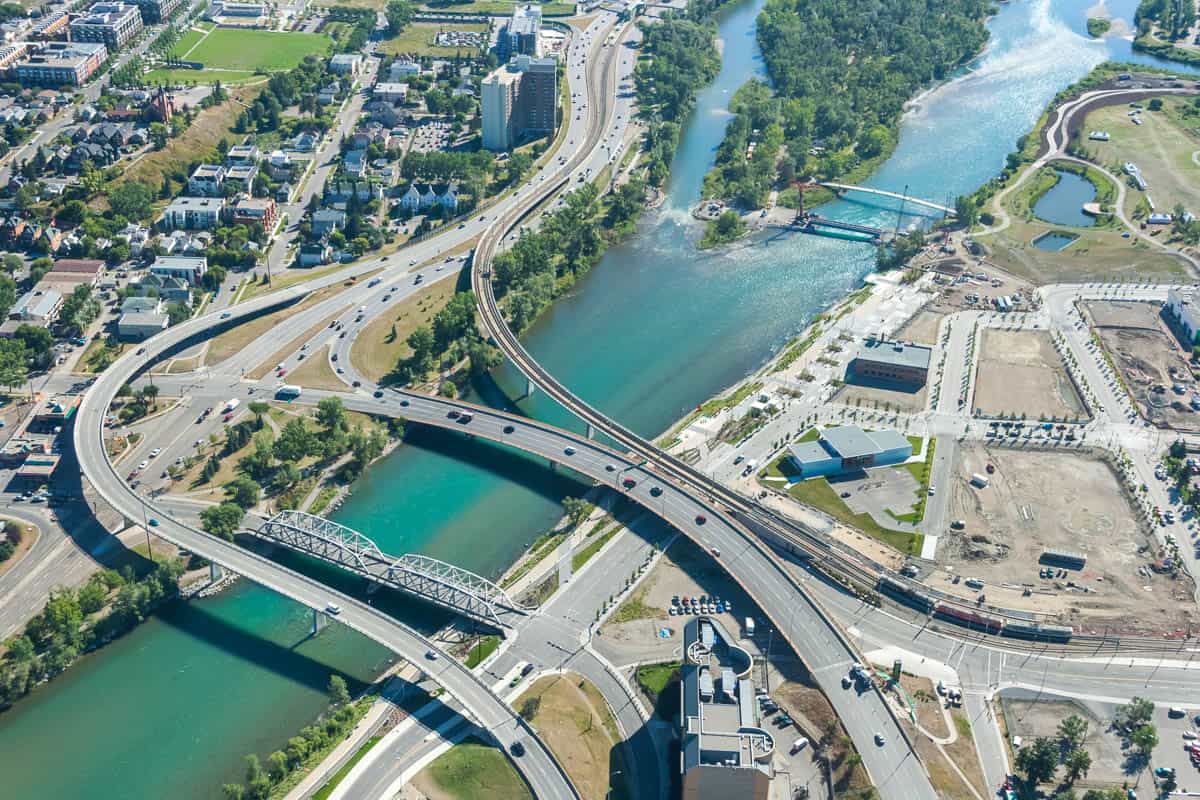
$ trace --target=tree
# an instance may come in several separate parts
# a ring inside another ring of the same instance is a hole
[[[1163,107],[1163,102],[1161,98],[1156,97],[1149,100],[1148,107],[1150,111],[1160,111]]]
[[[260,490],[258,485],[248,477],[240,476],[225,485],[225,489],[228,499],[243,509],[248,510],[257,505],[260,499]]]
[[[1080,748],[1076,748],[1069,751],[1066,757],[1062,762],[1067,771],[1066,778],[1067,783],[1072,784],[1080,777],[1086,777],[1090,769],[1091,763],[1091,757],[1085,749]]]
[[[302,419],[294,418],[283,427],[274,445],[275,457],[282,461],[298,461],[312,453],[316,448],[317,442],[316,438]]]
[[[222,786],[222,793],[225,800],[242,800],[245,796],[245,788],[240,784],[229,783]]]
[[[1114,723],[1117,728],[1127,732],[1133,730],[1142,725],[1149,722],[1153,715],[1154,705],[1152,701],[1135,696],[1129,703],[1118,707],[1114,719]]]
[[[478,378],[500,365],[503,359],[499,350],[482,339],[473,338],[468,345],[467,352],[470,364],[470,373],[473,378]]]
[[[1150,755],[1159,742],[1159,738],[1156,730],[1154,726],[1150,724],[1143,724],[1134,730],[1130,735],[1130,743],[1135,746],[1144,758],[1149,759]]]
[[[955,202],[955,214],[957,222],[966,228],[969,228],[976,224],[979,218],[979,209],[975,202],[974,198],[967,196],[958,196]]]
[[[300,481],[301,477],[301,473],[297,467],[293,462],[285,462],[280,464],[272,479],[272,488],[277,492],[281,492],[285,491]]]
[[[580,498],[567,496],[563,498],[562,505],[572,528],[576,527],[584,521],[589,515],[593,508],[592,504]]]
[[[63,324],[76,333],[80,333],[97,318],[101,310],[101,303],[92,296],[92,289],[90,285],[83,284],[76,287],[63,303],[59,315],[59,323]]]
[[[1087,735],[1088,725],[1086,721],[1078,715],[1072,714],[1059,723],[1057,731],[1060,738],[1067,750],[1074,750],[1081,747]]]
[[[348,425],[346,411],[340,398],[330,397],[321,400],[318,404],[316,412],[316,418],[319,424],[327,431],[333,433],[346,431]]]
[[[201,511],[200,516],[203,530],[210,534],[229,541],[233,540],[234,535],[240,527],[245,513],[241,506],[232,502],[224,502],[219,505],[207,507]]]
[[[289,765],[287,756],[284,752],[277,750],[271,753],[268,757],[267,766],[268,772],[273,783],[279,783],[287,774]]]
[[[254,400],[249,403],[247,407],[250,412],[254,414],[256,426],[262,426],[263,416],[269,411],[270,407],[267,402],[260,400]]]
[[[109,204],[114,213],[132,220],[143,220],[149,217],[151,212],[151,205],[154,199],[152,191],[145,185],[139,182],[130,181],[120,185],[109,193]]]
[[[385,14],[388,25],[388,35],[393,37],[400,33],[411,21],[413,17],[413,8],[411,3],[406,0],[389,0],[385,8]]]
[[[1047,782],[1053,779],[1058,766],[1059,756],[1059,748],[1056,742],[1048,737],[1038,737],[1032,744],[1022,747],[1018,752],[1016,758],[1016,766],[1019,771],[1024,773],[1029,783],[1034,785]]]
[[[334,707],[340,707],[345,705],[350,702],[350,696],[345,679],[336,674],[331,674],[329,682],[327,692],[329,700],[329,704]]]
[[[0,339],[0,385],[7,387],[10,391],[26,382],[28,375],[27,365],[28,361],[27,350],[21,341],[17,339]]]

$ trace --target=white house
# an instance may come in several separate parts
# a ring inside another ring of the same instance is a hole
[[[413,182],[400,197],[398,202],[402,209],[411,213],[427,210],[438,204],[452,213],[457,211],[458,204],[457,187],[454,183],[434,185]]]

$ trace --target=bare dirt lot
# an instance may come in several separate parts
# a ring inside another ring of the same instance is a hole
[[[1105,351],[1133,396],[1141,414],[1156,426],[1187,430],[1200,430],[1200,416],[1190,408],[1190,393],[1194,386],[1194,379],[1185,352],[1160,317],[1161,305],[1157,303],[1108,301],[1086,303],[1084,309]],[[1186,387],[1182,392],[1173,391],[1176,384]]]
[[[993,267],[976,262],[967,264],[969,271],[944,288],[937,301],[927,308],[932,312],[946,313],[967,309],[993,308],[994,300],[1002,296],[1012,297],[1017,294],[1021,299],[1018,310],[1031,310],[1036,299],[1031,284]],[[976,302],[968,302],[968,296],[976,296]]]
[[[983,331],[973,406],[977,414],[991,416],[1024,414],[1033,419],[1073,418],[1086,415],[1086,410],[1077,393],[1048,334],[1041,331],[1013,331],[988,328]]]
[[[890,411],[919,412],[925,409],[928,391],[925,385],[915,392],[883,386],[873,386],[845,383],[834,396],[832,402]]]
[[[927,308],[917,313],[895,336],[899,339],[929,345],[937,345],[939,327],[945,314],[941,312]]]
[[[601,636],[593,641],[595,647],[618,666],[643,661],[668,660],[677,657],[686,617],[669,616],[672,596],[715,596],[733,603],[733,613],[709,614],[731,632],[740,630],[745,617],[758,615],[756,608],[727,573],[718,567],[710,555],[682,536],[677,538],[636,591],[614,613],[603,627]],[[659,636],[663,629],[670,630],[668,637]]]
[[[1097,719],[1084,705],[1065,700],[1048,700],[1044,698],[1017,699],[1001,695],[1001,706],[1010,736],[1020,736],[1026,743],[1045,736],[1057,738],[1057,728],[1060,721],[1073,714],[1083,718],[1089,725],[1083,745],[1092,759],[1090,770],[1080,787],[1111,784],[1120,785],[1131,778],[1122,768],[1125,758],[1119,738],[1108,730],[1108,720]],[[1017,691],[1018,696],[1026,693]]]
[[[962,447],[950,490],[950,518],[964,521],[965,529],[942,537],[938,561],[960,576],[983,578],[988,603],[1027,607],[1091,630],[1163,632],[1189,628],[1197,617],[1191,602],[1192,581],[1151,573],[1148,566],[1158,554],[1157,545],[1136,521],[1120,485],[1107,462],[1086,453],[1026,451],[972,444]],[[1088,560],[1083,571],[1070,570],[1065,578],[1039,578],[1039,560],[1046,548],[1083,553]],[[965,583],[947,585],[943,572],[931,581],[940,588],[973,597],[980,592],[964,589]],[[969,483],[971,474],[984,473],[989,462],[995,467],[987,487],[979,490]],[[1032,593],[1021,602],[1006,599],[1021,596],[1026,588]]]

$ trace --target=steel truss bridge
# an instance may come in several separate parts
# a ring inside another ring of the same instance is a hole
[[[383,553],[373,540],[352,529],[317,516],[297,511],[282,511],[250,533],[260,538],[363,576],[376,584],[399,590],[457,613],[497,627],[511,627],[512,615],[524,615],[530,612],[512,600],[503,589],[491,581],[470,571],[425,555],[407,554],[397,557]]]

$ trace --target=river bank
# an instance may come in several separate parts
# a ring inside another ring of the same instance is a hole
[[[695,112],[680,137],[660,208],[644,213],[635,236],[614,248],[522,336],[524,344],[543,365],[589,402],[645,436],[664,430],[708,397],[740,381],[778,353],[824,309],[856,288],[875,265],[871,247],[813,237],[748,237],[737,247],[701,254],[694,248],[701,229],[686,218],[723,133],[729,98],[748,76],[766,74],[755,47],[754,20],[762,3],[750,1],[719,12],[725,54],[720,75],[698,95]],[[324,685],[335,668],[368,683],[389,664],[391,656],[338,625],[310,638],[307,611],[244,581],[215,599],[169,608],[7,714],[0,728],[0,765],[12,797],[171,798],[209,800],[219,782],[241,779],[244,752],[270,753],[325,706]],[[1028,130],[1054,94],[1104,59],[1127,60],[1131,43],[1111,37],[1087,40],[1079,8],[1063,0],[1014,0],[989,22],[992,44],[968,75],[940,86],[905,117],[896,149],[869,183],[933,199],[970,192],[996,174],[1017,137]],[[508,451],[413,428],[404,446],[366,472],[335,520],[361,531],[389,552],[422,552],[494,577],[532,540],[562,517],[561,499],[586,488],[570,477]],[[840,200],[822,211],[840,219],[888,228],[896,222],[895,207]],[[483,399],[503,405],[524,394],[524,378],[503,365],[494,372],[499,388],[481,387]],[[548,423],[580,429],[581,425],[538,392],[518,403],[523,412]],[[402,601],[388,609],[428,631],[445,621]],[[1107,3],[1115,16],[1132,13],[1132,0]],[[339,575],[321,573],[334,585],[357,590]]]

